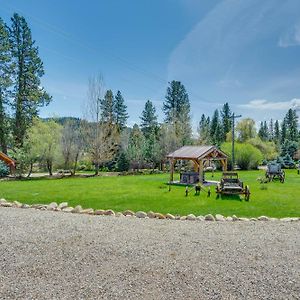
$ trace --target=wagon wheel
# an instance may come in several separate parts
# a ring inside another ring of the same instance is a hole
[[[245,188],[245,201],[249,201],[250,197],[250,190],[248,184]]]
[[[280,178],[280,182],[283,183],[284,183],[285,179],[285,172],[283,171],[282,170],[282,174]]]
[[[216,187],[217,199],[220,197],[221,189],[221,187],[219,183]]]

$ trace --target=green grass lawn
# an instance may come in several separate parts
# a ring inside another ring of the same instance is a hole
[[[254,217],[265,215],[272,217],[300,217],[300,177],[295,170],[287,170],[286,175],[286,182],[283,184],[278,181],[266,184],[267,189],[261,189],[262,185],[255,179],[260,176],[264,176],[264,171],[239,171],[240,178],[250,186],[251,193],[250,202],[244,201],[241,195],[242,202],[239,196],[227,196],[217,199],[213,186],[211,197],[207,198],[207,194],[201,192],[201,196],[195,196],[193,190],[185,198],[185,187],[173,185],[170,193],[166,184],[169,178],[169,174],[155,175],[104,177],[80,178],[48,179],[41,179],[6,181],[0,181],[0,196],[12,201],[17,200],[21,202],[30,204],[39,203],[62,202],[66,201],[73,207],[79,204],[84,208],[105,209],[112,209],[116,211],[122,211],[128,209],[135,211],[141,210],[184,215],[191,213],[196,215],[215,214],[219,213],[226,216],[234,214],[241,217]],[[216,180],[220,178],[220,173],[216,173],[213,179]],[[209,173],[207,179],[211,178]]]

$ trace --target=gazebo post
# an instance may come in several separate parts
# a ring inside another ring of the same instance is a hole
[[[204,175],[203,171],[204,173],[203,166],[203,160],[200,160],[199,163],[199,181],[202,185],[203,183],[203,173]]]
[[[170,183],[173,182],[174,178],[174,169],[175,161],[174,159],[170,159]]]

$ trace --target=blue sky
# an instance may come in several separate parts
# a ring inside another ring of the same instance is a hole
[[[139,121],[139,117],[147,99],[153,100],[162,121],[163,117],[161,110],[168,81],[179,80],[185,85],[190,96],[194,126],[199,120],[202,113],[211,115],[214,109],[221,107],[223,103],[229,102],[235,112],[259,121],[272,118],[281,119],[288,108],[300,103],[300,0],[163,0],[101,1],[15,0],[0,0],[0,15],[7,23],[15,10],[26,17],[44,63],[46,73],[41,82],[53,97],[52,103],[41,111],[41,116],[82,116],[84,103],[87,97],[88,78],[99,73],[103,75],[107,89],[120,90],[124,96],[130,116],[129,125]]]

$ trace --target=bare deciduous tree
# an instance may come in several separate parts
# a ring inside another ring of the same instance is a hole
[[[90,78],[89,83],[88,93],[87,112],[87,119],[92,122],[85,122],[85,126],[84,130],[85,132],[86,142],[88,145],[88,151],[90,152],[93,164],[95,165],[95,175],[98,175],[100,165],[112,159],[116,153],[119,143],[119,135],[116,124],[106,121],[107,122],[101,121],[101,100],[104,96],[105,91],[103,77],[100,75]]]

